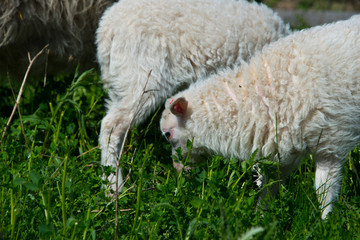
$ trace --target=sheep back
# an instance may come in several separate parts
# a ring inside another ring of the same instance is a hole
[[[110,89],[110,99],[114,93],[114,98],[121,97],[122,92],[126,93],[125,87],[145,79],[149,71],[152,70],[153,86],[166,95],[173,92],[180,86],[184,88],[197,79],[201,79],[221,68],[238,65],[243,61],[247,61],[254,51],[261,49],[264,45],[288,34],[290,30],[274,12],[264,5],[244,1],[212,0],[185,1],[169,0],[124,0],[115,4],[104,13],[97,32],[98,60],[101,67],[102,78],[106,88]]]

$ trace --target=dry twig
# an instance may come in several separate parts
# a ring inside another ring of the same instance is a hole
[[[27,138],[25,132],[23,123],[22,118],[21,112],[19,107],[17,108],[20,120],[22,132],[25,140],[25,144],[29,153],[30,153],[30,150]],[[8,79],[11,91],[15,102],[16,102],[16,98],[15,93],[12,86],[10,78],[10,77],[8,74]]]
[[[21,97],[23,92],[24,86],[26,82],[28,75],[32,66],[35,61],[44,51],[46,49],[50,46],[49,45],[48,43],[42,50],[40,50],[32,59],[29,52],[28,53],[29,64],[27,69],[19,92],[14,106],[12,112],[6,125],[4,128],[0,142],[0,144],[1,144],[5,136],[7,129],[9,126],[15,113],[16,109],[17,109],[20,102]]]
[[[118,192],[119,194],[118,178],[120,161],[122,156],[123,150],[124,152],[125,140],[126,140],[129,133],[131,127],[133,123],[136,116],[140,110],[140,108],[139,108],[142,101],[141,101],[145,93],[147,93],[146,89],[152,70],[150,70],[147,76],[147,78],[141,94],[140,97],[134,116],[133,116],[129,125],[125,133],[122,144],[117,163],[116,168],[116,186],[115,195],[116,199],[115,210],[115,232],[114,239],[116,240],[117,238],[118,218]],[[122,187],[124,185],[125,181],[122,183]],[[126,182],[129,176],[129,174],[126,180]]]
[[[95,146],[97,147],[94,147],[85,152],[82,153],[76,157],[77,159],[90,152],[99,148],[99,146]]]

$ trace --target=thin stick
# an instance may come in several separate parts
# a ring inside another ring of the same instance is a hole
[[[118,159],[116,167],[116,182],[115,180],[116,186],[115,194],[116,198],[115,209],[115,230],[114,239],[116,240],[117,238],[118,217],[118,195],[119,189],[118,182],[119,168],[120,162],[124,148],[125,144],[125,140],[126,140],[131,127],[134,121],[135,117],[138,113],[139,111],[139,107],[144,94],[145,94],[146,90],[146,87],[148,83],[152,70],[150,70],[147,76],[147,78],[140,97],[138,105],[137,105],[135,113],[131,120],[131,121],[125,133],[122,144]],[[123,182],[122,185],[124,184]]]
[[[131,159],[129,171],[127,175],[122,184],[123,187],[129,179],[132,171],[132,166],[135,154],[136,154],[137,149],[135,147],[134,153],[133,151],[133,155]]]
[[[125,145],[125,140],[126,140],[129,133],[131,127],[135,119],[135,117],[138,113],[140,109],[139,108],[141,101],[142,98],[145,93],[145,91],[149,78],[151,74],[152,70],[150,70],[148,74],[147,79],[144,86],[142,93],[140,97],[139,102],[136,108],[136,111],[130,122],[130,123],[125,133],[121,148],[120,153],[118,157],[118,159],[116,169],[116,197],[118,194],[118,170],[120,163],[120,162]]]
[[[30,153],[30,149],[28,143],[27,137],[26,137],[23,123],[22,118],[21,112],[19,107],[17,108],[20,120],[22,132],[25,140],[25,144],[29,153]],[[16,100],[16,98],[15,93],[12,86],[9,75],[8,74],[8,79],[9,83],[12,93],[14,100],[15,102]]]
[[[5,136],[7,129],[9,126],[11,122],[20,101],[23,90],[25,84],[29,73],[32,66],[34,62],[43,52],[47,47],[48,49],[49,44],[47,44],[44,48],[37,53],[34,58],[31,59],[29,51],[28,54],[29,64],[27,69],[17,98],[13,109],[8,121],[3,131],[2,136],[0,143],[1,144]]]
[[[76,157],[77,159],[86,154],[98,148],[99,148],[99,146],[95,146],[97,147],[94,147],[85,152],[82,153]]]
[[[44,79],[43,83],[44,83],[43,85],[45,88],[47,80],[47,76],[48,62],[49,50],[47,50],[46,53],[45,69],[44,75]]]

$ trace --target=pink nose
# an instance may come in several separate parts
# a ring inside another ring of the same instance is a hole
[[[168,131],[164,133],[164,135],[168,140],[171,136],[171,132]]]
[[[173,130],[171,129],[163,129],[162,133],[165,137],[167,140],[171,140],[173,137]]]

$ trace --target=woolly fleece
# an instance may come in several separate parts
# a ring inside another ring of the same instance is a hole
[[[109,91],[109,98],[106,105],[107,113],[102,122],[99,140],[100,144],[102,164],[116,166],[121,144],[125,133],[134,117],[133,125],[142,122],[172,94],[187,87],[192,83],[226,67],[238,66],[266,44],[290,33],[289,27],[270,9],[264,5],[245,1],[221,0],[122,0],[111,7],[106,11],[100,21],[96,36],[97,48],[97,56],[101,69],[101,74],[104,86]],[[112,189],[115,189],[115,174],[109,177]],[[120,169],[118,182],[121,190],[123,183]],[[141,99],[144,88],[146,92]],[[151,70],[149,80],[147,77]]]
[[[323,219],[332,209],[332,203],[338,195],[341,185],[341,175],[346,155],[356,146],[360,138],[360,16],[355,16],[348,20],[300,31],[271,44],[253,57],[249,64],[244,64],[238,69],[225,71],[202,82],[197,83],[167,100],[160,124],[163,134],[168,138],[174,149],[181,147],[185,157],[186,151],[186,140],[194,139],[192,153],[195,159],[201,151],[216,153],[228,157],[233,157],[245,160],[257,149],[259,157],[271,155],[271,160],[279,162],[282,178],[298,167],[305,154],[311,153],[315,155],[316,166],[315,186],[321,206]]]

